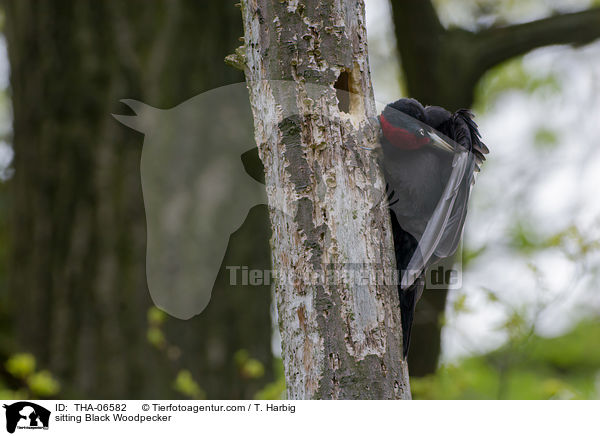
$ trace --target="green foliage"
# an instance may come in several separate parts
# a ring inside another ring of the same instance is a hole
[[[33,374],[27,378],[27,383],[31,391],[34,396],[41,397],[50,397],[56,395],[60,390],[60,385],[58,381],[51,375],[49,371],[40,371],[40,372]]]
[[[485,295],[487,299],[490,303],[496,303],[500,301],[498,296],[496,292],[488,288],[484,287],[482,289],[485,293]]]
[[[534,335],[511,340],[507,345],[493,352],[465,359],[455,364],[444,365],[434,374],[426,377],[410,379],[414,399],[600,399],[600,389],[597,385],[597,376],[600,366],[600,320],[585,320],[579,324],[570,332],[562,336],[553,338],[545,338]]]
[[[596,374],[600,369],[600,321],[585,320],[581,323],[567,335],[554,338],[544,339],[532,344],[531,343],[530,356],[531,361],[540,364],[544,362],[561,371],[571,371],[576,370],[579,372],[590,376]]]
[[[279,358],[274,360],[274,371],[275,379],[273,382],[269,383],[262,389],[255,394],[255,399],[260,400],[277,400],[286,399],[286,388],[284,370],[282,359]]]
[[[148,323],[151,325],[155,326],[159,326],[163,325],[166,319],[166,313],[154,306],[153,306],[148,309],[147,315]]]
[[[205,393],[191,375],[190,371],[186,370],[180,370],[176,378],[173,386],[176,391],[191,399],[204,399],[207,397]]]
[[[470,312],[470,310],[467,304],[466,299],[466,294],[462,294],[459,296],[453,302],[453,309],[455,313],[466,313]]]
[[[6,370],[10,373],[13,377],[23,379],[33,374],[35,370],[36,363],[35,362],[35,358],[32,354],[28,353],[20,353],[12,356],[8,359],[5,365]]]
[[[261,362],[256,359],[252,358],[247,350],[242,349],[237,351],[234,355],[234,360],[240,374],[242,378],[251,379],[255,379],[259,378],[263,376],[265,371],[264,366]]]
[[[167,341],[161,327],[162,327],[166,319],[166,313],[156,307],[153,306],[148,309],[147,316],[148,324],[147,335],[147,339],[149,343],[158,349],[164,349],[167,344]]]
[[[414,399],[493,399],[498,389],[498,378],[493,369],[481,358],[474,358],[463,361],[459,366],[450,365],[444,366],[438,370],[435,374],[421,378],[411,378],[411,388]]]
[[[166,343],[166,340],[164,334],[160,328],[154,327],[149,327],[147,331],[147,338],[148,342],[158,349],[163,349]]]
[[[527,312],[525,307],[521,306],[509,311],[508,316],[500,328],[502,330],[506,332],[510,338],[516,342],[519,342],[523,338],[527,337],[531,332],[531,327],[527,321]]]
[[[163,329],[167,319],[167,314],[163,311],[153,305],[147,312],[147,320],[148,324],[146,336],[148,342],[168,359],[173,362],[179,362],[181,357],[181,350],[176,346],[169,342]],[[194,378],[192,374],[188,369],[180,368],[173,384],[173,389],[184,396],[191,399],[206,399],[206,394]]]
[[[174,362],[181,362],[181,350],[177,347],[170,343],[164,330],[165,324],[168,318],[165,312],[155,307],[151,307],[147,313],[148,328],[147,329],[147,339],[149,343],[163,354],[170,360]],[[265,367],[259,360],[252,358],[247,349],[241,349],[236,352],[233,357],[239,375],[242,379],[251,380],[259,379],[265,375]],[[179,393],[191,399],[206,399],[206,393],[200,386],[194,378],[190,370],[185,368],[180,368],[172,387]]]
[[[490,109],[495,104],[499,97],[508,91],[522,91],[531,94],[542,92],[551,93],[555,93],[560,91],[560,85],[559,80],[556,75],[551,72],[533,72],[529,71],[524,67],[522,58],[518,58],[506,62],[488,71],[476,86],[475,93],[475,103],[474,108],[476,112],[480,114]]]
[[[484,245],[476,249],[473,249],[463,244],[462,257],[462,265],[463,269],[469,268],[472,262],[473,262],[483,254],[484,254],[488,247]]]
[[[566,254],[570,260],[578,260],[594,251],[600,249],[600,241],[588,238],[574,225],[569,226],[560,231],[550,235],[541,235],[534,229],[533,225],[521,219],[518,219],[509,233],[510,243],[511,247],[516,251],[526,255],[530,255],[541,250],[552,249],[559,249]]]
[[[533,143],[539,149],[552,149],[557,147],[559,143],[558,133],[554,130],[545,127],[541,127],[536,130]]]
[[[7,388],[0,384],[0,400],[7,400],[12,401],[23,400],[28,399],[27,393],[24,389],[16,390],[11,390]]]
[[[535,278],[539,297],[535,307],[529,304],[516,305],[512,302],[503,300],[498,292],[490,288],[482,288],[489,303],[503,306],[507,315],[498,330],[506,333],[508,340],[506,345],[492,352],[463,359],[457,363],[444,365],[432,376],[410,380],[414,398],[423,399],[600,399],[598,380],[600,365],[600,319],[584,320],[570,332],[562,336],[551,338],[544,338],[535,334],[536,316],[551,304],[556,304],[552,297],[545,295],[547,289],[544,274],[535,263],[535,256],[546,251],[558,251],[576,265],[582,265],[591,253],[597,251],[600,245],[597,240],[585,235],[585,231],[571,224],[553,234],[545,234],[533,226],[533,220],[520,215],[507,233],[508,247],[517,255],[521,255]],[[452,309],[459,314],[469,307],[465,298],[460,297],[455,300]]]
[[[19,353],[12,356],[6,361],[5,366],[8,373],[23,384],[23,388],[17,391],[12,391],[5,389],[0,385],[0,398],[10,399],[27,398],[35,398],[52,397],[58,394],[60,390],[60,384],[52,375],[49,371],[45,370],[35,372],[36,364],[35,357],[29,353]]]

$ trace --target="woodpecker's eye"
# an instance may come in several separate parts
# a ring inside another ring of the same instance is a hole
[[[422,128],[417,131],[418,135],[424,137],[426,133],[424,129]]]

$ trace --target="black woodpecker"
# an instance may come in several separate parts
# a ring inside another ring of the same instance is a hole
[[[379,118],[382,129],[383,170],[386,179],[397,267],[401,281],[398,287],[403,331],[403,354],[405,359],[409,350],[411,329],[416,304],[423,292],[425,269],[439,260],[453,255],[459,245],[465,220],[469,196],[475,175],[489,150],[482,141],[470,110],[462,109],[452,113],[439,106],[424,106],[416,100],[404,98],[387,105]]]

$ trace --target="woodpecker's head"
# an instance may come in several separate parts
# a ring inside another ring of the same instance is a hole
[[[431,127],[426,124],[426,117],[424,108],[419,102],[413,99],[401,99],[386,106],[379,118],[384,138],[391,144],[399,149],[408,150],[416,150],[426,146],[433,146],[446,151],[451,152],[455,149],[445,140]]]

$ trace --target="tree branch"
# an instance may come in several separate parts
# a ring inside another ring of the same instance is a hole
[[[536,48],[550,45],[567,44],[581,45],[591,42],[600,37],[600,8],[593,8],[579,12],[557,15],[527,23],[512,25],[505,27],[489,29],[475,33],[473,37],[479,46],[478,54],[480,67],[484,72],[489,68],[513,57],[524,54]]]
[[[441,105],[451,110],[472,106],[475,85],[486,71],[504,61],[539,47],[558,44],[584,44],[600,37],[600,7],[580,12],[558,15],[532,22],[484,30],[475,33],[462,29],[444,29],[430,0],[391,0],[396,38],[409,95],[427,104]],[[424,375],[435,370],[437,363],[437,355],[440,348],[440,335],[439,316],[444,310],[445,292],[425,293],[415,316],[417,324],[413,332],[413,344],[409,362],[412,372]]]

